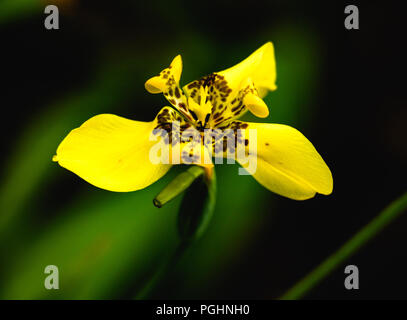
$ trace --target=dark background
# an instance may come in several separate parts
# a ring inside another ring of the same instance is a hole
[[[166,67],[173,57],[180,52],[184,59],[183,83],[235,64],[270,39],[275,44],[279,89],[268,97],[272,115],[265,121],[289,124],[299,129],[312,141],[331,169],[334,179],[334,194],[302,202],[282,198],[265,190],[251,178],[236,176],[237,168],[217,168],[219,184],[218,207],[208,233],[186,254],[177,267],[154,294],[154,298],[237,298],[260,299],[277,298],[340,246],[393,200],[405,192],[407,150],[405,142],[407,114],[405,88],[405,13],[397,1],[336,2],[296,1],[218,1],[214,2],[192,1],[143,2],[139,1],[55,1],[60,10],[60,30],[44,30],[44,4],[39,2],[31,7],[1,7],[0,21],[2,92],[1,158],[0,283],[2,298],[133,298],[140,286],[165,259],[167,251],[176,245],[175,218],[178,203],[172,204],[165,213],[147,211],[156,192],[166,184],[162,181],[136,195],[107,195],[107,191],[98,190],[49,161],[58,144],[69,131],[97,113],[110,112],[133,119],[150,121],[165,103],[162,97],[149,95],[144,89],[144,81]],[[307,295],[308,299],[405,299],[407,256],[405,249],[407,218],[402,216]],[[46,264],[61,264],[61,289],[56,297],[40,289]],[[358,265],[360,273],[360,290],[347,291],[344,287],[344,267],[348,264]],[[110,252],[104,259],[104,234],[122,235],[121,227],[130,217],[134,219],[134,229],[126,231],[130,236],[119,243],[107,241]],[[344,9],[347,4],[358,4],[360,15],[360,30],[346,30]],[[109,222],[101,217],[82,224],[88,212],[98,212],[92,206],[111,207],[100,200],[107,199],[115,204],[102,216],[109,220],[114,214],[118,229],[108,229]],[[137,237],[137,228],[154,228],[164,217],[168,220],[147,242]],[[88,228],[102,231],[97,247],[85,246],[97,237]],[[96,261],[82,273],[81,261]],[[133,251],[132,241],[139,241],[142,252]],[[129,216],[121,215],[121,206],[128,206]],[[71,278],[63,281],[64,271],[69,267]],[[76,219],[69,230],[64,229],[72,217]],[[69,262],[57,259],[66,252]],[[133,209],[141,214],[137,216],[130,214]],[[125,196],[132,199],[121,205]],[[141,198],[147,205],[138,207]],[[88,239],[76,240],[88,233]],[[222,185],[229,178],[231,183]]]

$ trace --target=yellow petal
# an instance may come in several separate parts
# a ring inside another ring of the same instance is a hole
[[[90,119],[76,129],[72,130],[59,146],[53,160],[58,162],[61,166],[73,172],[90,183],[100,188],[112,191],[125,192],[145,188],[163,176],[172,165],[166,164],[153,164],[149,158],[149,150],[157,141],[150,141],[150,134],[157,124],[156,120],[149,122],[134,121],[110,114],[101,114]]]
[[[179,83],[181,77],[183,65],[182,64],[182,60],[181,55],[177,55],[173,60],[170,65],[171,72],[173,75],[176,82]]]
[[[322,158],[309,140],[297,130],[289,126],[279,124],[253,123],[248,123],[247,129],[257,129],[257,152],[249,156],[252,161],[255,156],[258,164],[253,176],[257,181],[271,191],[286,197],[297,200],[303,200],[311,198],[317,193],[327,195],[331,193],[333,188],[333,183],[332,174]],[[248,132],[246,129],[246,137],[248,137]],[[248,164],[242,166],[247,168]],[[249,148],[251,143],[249,139]],[[237,160],[242,163],[242,160]]]
[[[260,97],[263,97],[267,94],[268,90],[274,90],[277,88],[275,83],[276,81],[276,67],[273,44],[271,42],[267,42],[247,58],[238,64],[228,69],[217,73],[218,74],[224,76],[229,86],[234,90],[239,89],[242,83],[248,78],[252,79],[259,93]]]

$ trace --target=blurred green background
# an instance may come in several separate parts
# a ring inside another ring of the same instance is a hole
[[[332,170],[334,178],[334,193],[328,197],[320,196],[304,202],[291,201],[270,193],[249,176],[239,176],[236,165],[216,165],[218,192],[215,213],[206,233],[189,249],[150,297],[166,299],[228,298],[271,299],[279,296],[337,248],[392,200],[405,191],[407,153],[405,147],[406,96],[398,74],[405,52],[399,44],[403,16],[397,7],[387,6],[386,22],[376,19],[382,14],[380,5],[373,2],[359,7],[363,18],[360,31],[347,31],[343,26],[345,2],[329,3],[293,1],[244,2],[130,1],[53,1],[60,9],[60,30],[45,30],[44,25],[46,1],[24,0],[1,0],[0,5],[0,26],[3,88],[2,93],[0,216],[0,299],[133,299],[177,247],[176,217],[181,197],[157,210],[152,203],[154,197],[182,168],[173,168],[165,177],[146,189],[130,193],[114,193],[97,189],[51,161],[58,144],[69,131],[98,113],[112,113],[137,120],[151,121],[166,102],[163,96],[147,94],[143,83],[167,66],[177,54],[182,54],[184,65],[181,84],[236,64],[269,40],[275,44],[279,89],[268,95],[266,101],[271,111],[265,122],[284,123],[295,127],[311,140]],[[405,250],[407,219],[403,217],[350,260],[360,268],[362,282],[360,290],[351,292],[343,289],[344,265],[310,293],[307,298],[405,298],[407,257]],[[44,289],[44,267],[51,264],[59,266],[60,290]],[[246,115],[245,120],[262,121]]]

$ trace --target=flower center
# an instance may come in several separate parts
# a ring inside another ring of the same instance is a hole
[[[203,129],[207,127],[213,107],[211,102],[208,99],[208,86],[201,86],[200,91],[199,104],[191,97],[188,98],[188,108],[191,114],[194,119],[194,125],[199,129]]]

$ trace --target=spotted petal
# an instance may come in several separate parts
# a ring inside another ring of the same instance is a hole
[[[145,87],[148,92],[155,94],[159,93],[163,93],[169,102],[182,114],[189,120],[193,121],[193,118],[187,107],[187,99],[182,91],[179,86],[179,83],[182,71],[182,59],[180,55],[179,55],[174,58],[169,67],[160,72],[160,74],[151,78],[145,83]]]
[[[262,99],[266,95],[268,91],[276,89],[276,70],[274,54],[274,49],[272,43],[268,42],[243,61],[235,66],[220,72],[216,72],[186,85],[183,89],[187,96],[193,98],[198,104],[200,101],[200,86],[209,87],[208,94],[208,99],[212,104],[212,113],[209,120],[209,126],[214,127],[222,125],[239,117],[249,110],[258,117],[267,117],[269,113],[268,108]]]
[[[242,159],[238,160],[244,168],[248,168],[251,160],[257,161],[257,166],[252,174],[257,181],[271,191],[286,197],[297,200],[303,200],[311,198],[317,193],[327,195],[331,193],[333,188],[333,183],[332,174],[322,158],[309,140],[305,137],[297,130],[289,126],[278,124],[254,123],[247,123],[247,129],[255,129],[257,133],[257,150],[248,156],[249,163],[244,164]],[[248,130],[245,130],[246,139],[249,137]],[[251,143],[249,138],[249,148]]]

